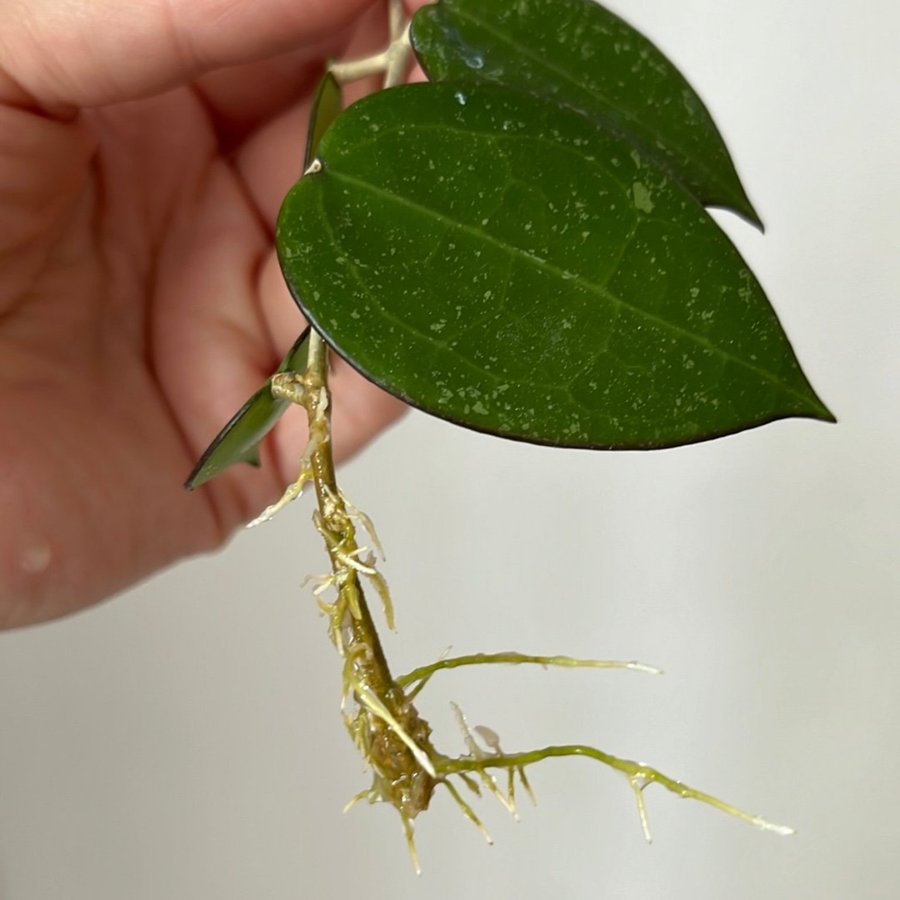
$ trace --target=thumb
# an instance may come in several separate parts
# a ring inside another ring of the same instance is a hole
[[[256,61],[305,44],[323,41],[359,14],[373,0],[11,0],[0,15],[0,100],[54,111],[140,98],[191,80],[205,72],[226,66]]]

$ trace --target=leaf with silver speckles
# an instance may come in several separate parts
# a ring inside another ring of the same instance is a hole
[[[591,0],[442,0],[419,10],[412,24],[411,39],[421,65],[432,81],[501,84],[527,91],[572,108],[624,136],[643,155],[655,160],[683,183],[705,206],[724,206],[757,225],[761,223],[745,193],[724,142],[703,102],[680,72],[653,43],[620,18]]]
[[[315,327],[340,354],[374,382],[419,408],[471,428],[538,443],[593,448],[656,448],[711,438],[785,417],[832,418],[807,382],[764,292],[732,244],[689,191],[616,135],[573,111],[500,86],[421,84],[381,92],[354,105],[335,122],[318,147],[319,171],[301,179],[285,200],[276,230],[280,261],[291,291]]]

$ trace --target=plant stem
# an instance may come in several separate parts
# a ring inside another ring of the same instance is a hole
[[[314,483],[318,504],[317,525],[325,540],[338,593],[332,624],[332,635],[341,641],[343,654],[353,668],[355,681],[372,692],[392,712],[389,701],[398,693],[359,579],[357,555],[360,551],[351,514],[338,488],[332,451],[330,422],[331,400],[328,384],[328,348],[322,337],[312,328],[309,344],[307,367],[304,377],[304,403],[309,417],[311,442],[314,449],[309,460],[310,476]],[[407,69],[410,51],[409,28],[402,0],[388,0],[389,45],[384,51],[366,59],[330,65],[330,73],[341,82],[377,72],[383,73],[383,87],[388,88],[402,81]],[[378,581],[389,623],[393,621],[384,581]]]
[[[383,90],[401,84],[406,74],[411,50],[409,38],[409,24],[405,16],[405,8],[402,0],[389,0],[388,16],[389,20],[389,45],[382,51],[369,57],[332,63],[329,68],[332,75],[342,84],[377,74],[383,74]]]
[[[346,560],[355,558],[359,551],[354,526],[338,487],[332,449],[330,424],[331,406],[328,384],[328,348],[321,336],[314,329],[310,336],[306,378],[311,437],[317,444],[310,461],[318,508],[317,524],[323,535],[338,589],[337,610],[353,611],[348,620],[335,623],[337,627],[345,630],[347,657],[351,658],[355,648],[363,648],[365,652],[356,658],[357,677],[383,699],[394,685],[386,658],[357,572]]]

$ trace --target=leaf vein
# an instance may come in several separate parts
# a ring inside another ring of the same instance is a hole
[[[734,364],[753,372],[765,381],[775,384],[778,388],[807,402],[801,393],[784,383],[773,373],[741,358],[714,344],[707,338],[635,305],[614,294],[603,285],[597,284],[576,273],[567,272],[540,256],[501,240],[475,227],[454,219],[432,208],[345,172],[336,171],[333,167],[329,170],[332,177],[384,200],[390,201],[451,228],[455,229],[540,267],[554,275],[570,280],[609,303],[622,306],[654,325],[660,326],[676,335],[696,344]]]

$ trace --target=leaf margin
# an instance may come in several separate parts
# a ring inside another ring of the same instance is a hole
[[[699,177],[700,162],[686,150],[664,146],[671,136],[650,135],[639,119],[637,131],[624,129],[619,120],[619,105],[609,101],[586,103],[571,94],[567,96],[553,76],[542,79],[538,68],[533,65],[526,73],[509,64],[516,57],[497,54],[497,65],[492,67],[490,51],[483,47],[467,47],[458,27],[453,37],[435,41],[435,36],[451,32],[453,15],[485,23],[463,9],[466,4],[475,5],[475,0],[438,0],[417,9],[411,24],[410,41],[419,63],[431,81],[491,81],[550,98],[574,108],[608,128],[613,128],[685,184],[703,205],[729,210],[763,232],[765,227],[746,192],[724,139],[706,105],[675,64],[648,38],[622,18],[593,0],[554,0],[555,7],[568,6],[568,14],[583,14],[585,21],[593,19],[597,32],[613,27],[637,44],[636,57],[646,54],[646,67],[664,68],[673,85],[666,104],[680,110],[682,104],[692,107],[697,119],[690,128],[706,130],[705,142],[723,170],[718,173],[703,163],[711,180],[707,183]],[[487,17],[493,12],[492,2],[505,10],[511,5],[503,0],[478,0],[477,7]],[[530,63],[552,68],[539,48],[530,54]],[[586,70],[573,68],[565,79],[574,84],[584,79]],[[659,117],[660,103],[643,108],[642,117]],[[536,30],[536,20],[528,28],[529,38]],[[623,118],[630,118],[635,110],[624,110]],[[528,10],[533,10],[536,0],[529,0]],[[568,58],[577,56],[574,46]],[[485,27],[497,24],[492,20]]]
[[[803,381],[808,406],[804,412],[793,410],[764,416],[736,427],[707,433],[695,437],[647,443],[637,442],[612,444],[603,442],[571,443],[556,439],[544,439],[507,433],[455,417],[424,403],[418,398],[398,388],[341,346],[322,317],[303,300],[304,290],[293,283],[290,272],[291,263],[280,254],[283,271],[294,299],[332,348],[354,368],[369,380],[410,404],[436,416],[474,430],[538,444],[580,447],[586,449],[657,449],[712,439],[784,418],[801,417],[833,421],[833,417],[818,397],[803,374],[789,341],[778,323],[778,329],[792,362]],[[385,102],[374,98],[387,94],[438,86],[447,94],[456,93],[454,85],[437,84],[400,87],[365,98],[352,106],[329,131],[319,156],[323,171],[330,169],[329,154],[332,130],[340,131],[348,117],[361,115],[367,104]],[[691,202],[721,237],[749,274],[749,269],[730,239],[702,207],[691,197]],[[291,214],[288,208],[295,190],[304,190],[299,182],[286,199],[279,221],[279,246],[286,216]],[[765,300],[769,312],[777,324],[777,317],[757,282],[760,294]],[[568,110],[567,114],[588,122],[575,111]],[[494,88],[521,96],[521,92]],[[540,102],[540,98],[531,95],[533,102]],[[474,88],[470,84],[466,89],[470,91]]]

